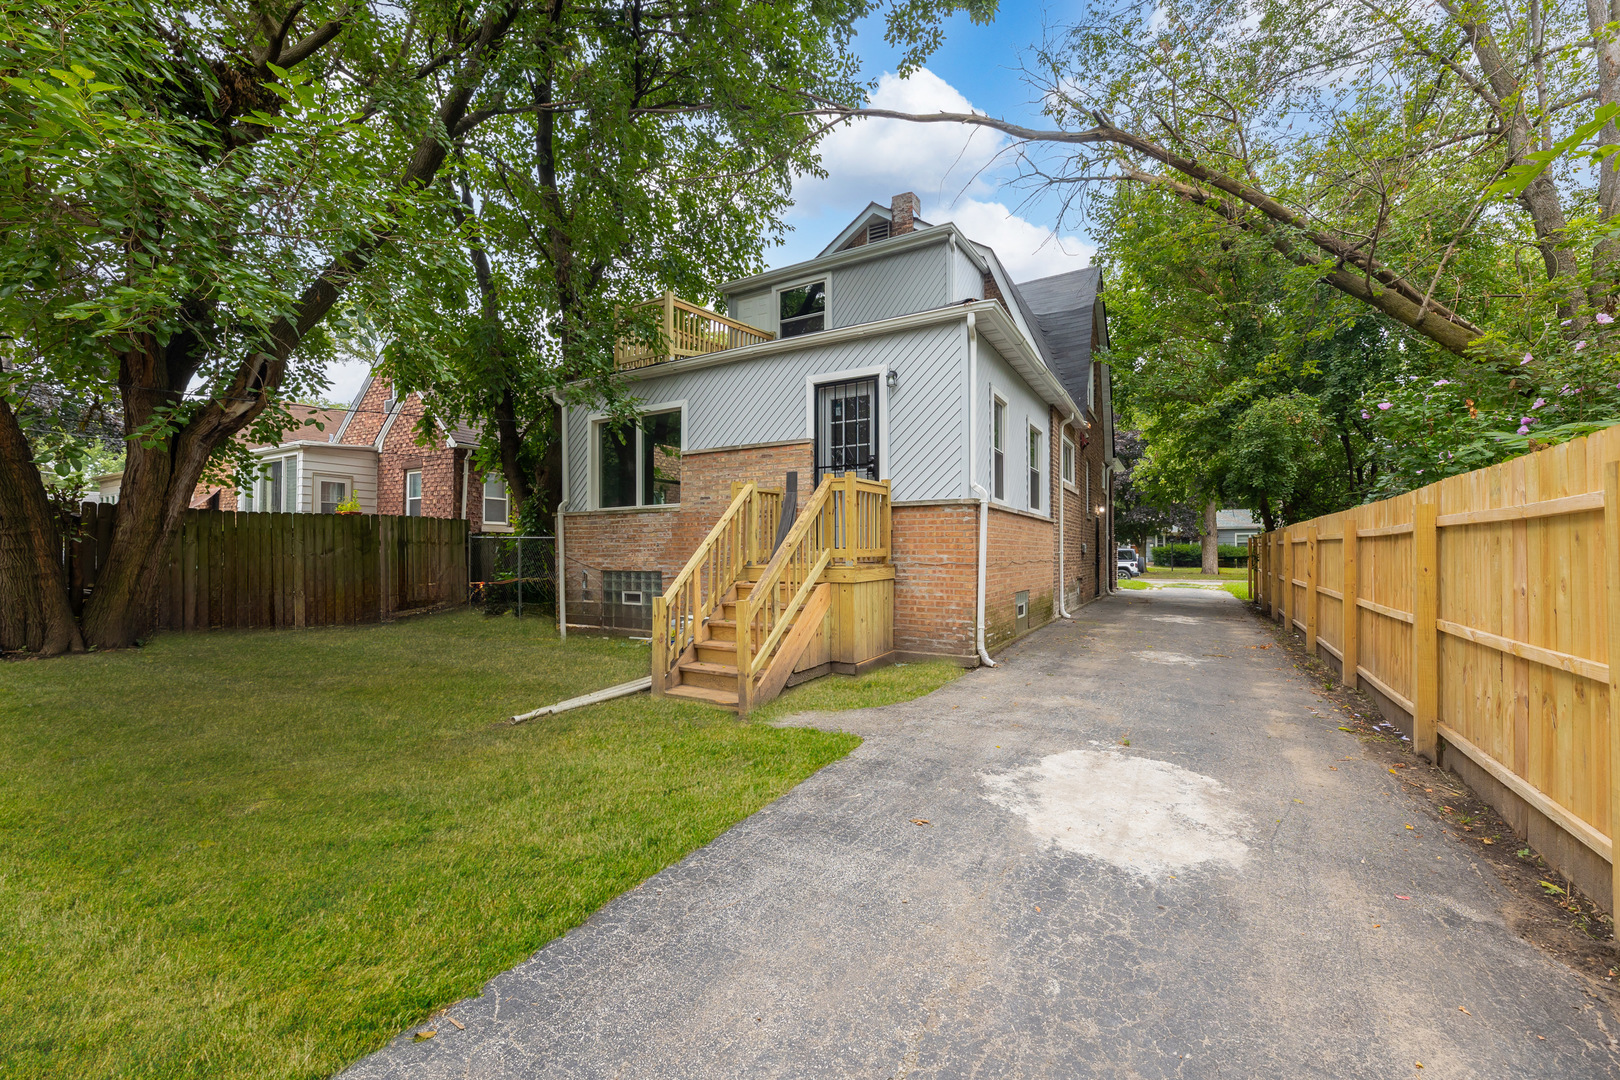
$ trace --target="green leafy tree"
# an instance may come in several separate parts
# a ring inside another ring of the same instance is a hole
[[[557,0],[463,0],[426,4],[196,2],[154,6],[142,0],[0,0],[0,396],[0,648],[43,652],[127,645],[139,637],[163,560],[204,469],[239,452],[236,434],[285,431],[287,401],[317,395],[332,342],[380,327],[405,338],[458,304],[430,303],[434,290],[392,284],[427,279],[446,293],[467,259],[467,237],[444,169],[459,146],[483,196],[494,202],[495,180],[543,184],[548,168],[588,188],[590,169],[546,158],[545,142],[525,138],[516,117],[543,126],[566,109],[622,118],[655,97],[687,130],[658,137],[702,139],[710,118],[739,105],[716,74],[731,64],[737,77],[789,88],[848,89],[847,28],[877,7],[871,0],[631,2],[576,7]],[[34,450],[15,413],[25,387],[42,381],[119,402],[126,433],[126,463],[109,556],[80,622],[73,619],[58,559],[61,541]],[[713,39],[685,38],[713,78],[681,84],[719,98],[663,96],[664,68],[634,61],[637,23],[708,27]],[[888,9],[888,35],[914,59],[938,42],[938,18],[956,5],[932,0],[902,0]],[[585,322],[528,325],[524,333],[565,332],[602,343],[615,331],[567,300],[527,308]],[[641,159],[637,125],[600,124],[600,155]],[[599,78],[573,82],[558,73],[587,66],[572,49],[616,51]],[[628,224],[663,228],[666,248],[681,242],[672,222],[652,214]],[[570,261],[555,229],[528,249]],[[566,291],[592,297],[589,256]],[[811,52],[794,19],[825,36]],[[472,142],[487,124],[506,132],[476,146]],[[545,194],[508,197],[530,210]],[[566,213],[553,208],[548,222],[567,230]]]

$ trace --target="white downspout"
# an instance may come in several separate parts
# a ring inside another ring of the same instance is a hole
[[[566,574],[564,528],[564,510],[568,503],[570,495],[570,482],[568,451],[567,408],[562,396],[555,389],[550,395],[559,408],[559,436],[561,440],[561,495],[555,516],[555,563],[558,588],[557,602],[558,642],[566,642],[567,629],[566,614]]]
[[[1060,441],[1059,450],[1058,514],[1059,534],[1058,568],[1059,572],[1058,605],[1060,616],[1065,619],[1073,619],[1072,614],[1066,609],[1066,591],[1067,585],[1065,563],[1066,542],[1065,537],[1065,481],[1062,474],[1062,450],[1067,438],[1065,433],[1068,423],[1060,422],[1059,431]],[[1078,445],[1075,456],[1078,461]]]
[[[969,355],[970,434],[970,467],[969,474],[971,490],[978,496],[978,536],[975,635],[979,660],[986,666],[993,667],[997,664],[990,658],[985,645],[985,613],[989,492],[977,481],[979,424],[978,419],[977,344],[976,317],[974,312],[968,311],[966,319]]]
[[[463,505],[463,520],[470,520],[468,498],[469,488],[470,452],[464,457],[463,468],[463,480],[461,488],[461,497]]]

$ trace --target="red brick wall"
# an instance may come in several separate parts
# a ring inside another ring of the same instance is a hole
[[[1055,523],[991,506],[989,519],[985,607],[986,646],[993,648],[1012,639],[1016,634],[1015,593],[1028,590],[1029,595],[1028,623],[1030,630],[1043,625],[1054,617]]]
[[[392,420],[378,457],[377,513],[388,515],[405,514],[405,473],[420,469],[423,483],[421,516],[444,518],[463,517],[463,466],[472,451],[465,447],[446,448],[442,435],[429,445],[418,444],[418,425],[424,411],[420,396],[411,393]],[[389,381],[380,377],[372,380],[343,439],[345,444],[373,445],[386,420],[385,405],[391,392]],[[482,532],[482,475],[472,470],[464,479],[469,531]]]
[[[814,480],[813,444],[806,442],[718,451],[687,452],[681,462],[681,503],[678,509],[652,508],[620,509],[570,513],[565,516],[565,549],[567,564],[567,593],[570,605],[579,605],[587,591],[592,601],[600,599],[602,571],[661,571],[666,588],[731,502],[731,481],[753,482],[773,488],[782,488],[788,471],[797,471],[801,506],[812,492]],[[593,614],[588,607],[574,607],[569,614],[570,623],[585,621]]]
[[[1110,480],[1103,451],[1101,423],[1094,421],[1089,429],[1070,424],[1069,432],[1077,447],[1075,489],[1065,492],[1065,575],[1070,611],[1097,598],[1097,516],[1092,508],[1098,505],[1112,506],[1108,496]],[[1112,587],[1115,559],[1111,515],[1103,519],[1101,547],[1102,557],[1101,584],[1104,596]],[[1088,470],[1091,478],[1089,501],[1086,480]],[[1094,364],[1093,377],[1099,375]]]
[[[895,565],[894,638],[896,649],[901,652],[939,654],[966,659],[975,655],[975,615],[977,559],[977,507],[970,502],[933,506],[897,506],[892,509],[892,557]]]

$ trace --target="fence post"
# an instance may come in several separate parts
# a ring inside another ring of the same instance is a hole
[[[1317,627],[1319,603],[1317,594],[1318,574],[1318,525],[1310,524],[1306,531],[1306,571],[1305,600],[1306,648],[1309,657],[1316,658],[1317,652]]]
[[[1438,563],[1436,518],[1437,511],[1433,492],[1419,492],[1414,506],[1413,637],[1413,697],[1414,709],[1412,742],[1415,751],[1433,762],[1437,756],[1438,670],[1437,641]]]
[[[669,643],[668,614],[668,603],[663,595],[654,598],[652,623],[651,692],[654,697],[666,697],[667,660]]]
[[[1358,666],[1359,662],[1358,638],[1359,630],[1358,601],[1359,597],[1358,568],[1359,523],[1356,513],[1352,511],[1344,514],[1343,565],[1343,590],[1341,646],[1341,683],[1352,690],[1359,688]]]
[[[1609,833],[1611,840],[1611,876],[1614,897],[1620,899],[1620,842],[1620,461],[1610,461],[1604,465],[1604,559],[1606,567],[1609,689],[1608,744],[1610,772]]]
[[[1293,586],[1295,564],[1294,545],[1287,529],[1281,531],[1280,540],[1282,548],[1282,573],[1283,623],[1285,632],[1292,633],[1295,608]]]

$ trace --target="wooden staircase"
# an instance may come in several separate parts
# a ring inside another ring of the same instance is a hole
[[[734,583],[731,593],[703,623],[703,636],[692,644],[693,659],[678,661],[679,682],[666,687],[666,695],[702,701],[729,709],[737,709],[739,679],[737,633],[739,605],[747,600],[765,569],[757,564],[745,568],[745,577]],[[828,589],[824,584],[820,589],[820,603],[813,602],[805,606],[788,626],[788,636],[793,637],[798,626],[819,622],[826,614]],[[803,650],[784,646],[782,656],[777,659],[778,664],[786,663],[789,672]],[[761,695],[756,691],[754,705],[762,704]],[[805,645],[811,635],[805,633]]]
[[[781,530],[782,494],[751,484],[733,484],[733,501],[665,594],[654,602],[652,693],[706,702],[744,714],[780,694],[807,651],[819,645],[823,652],[834,621],[828,569],[834,562],[851,571],[889,564],[889,484],[850,477],[826,478],[785,531]]]

